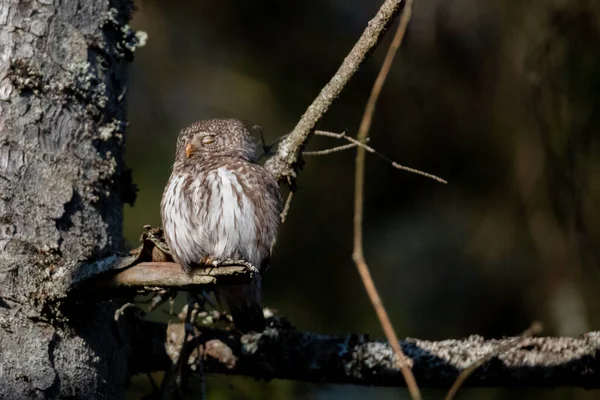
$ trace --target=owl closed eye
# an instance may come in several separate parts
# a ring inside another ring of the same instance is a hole
[[[256,161],[256,145],[254,139],[250,133],[239,120],[230,119],[228,120],[206,120],[192,125],[181,132],[179,139],[177,157],[180,159],[186,159],[210,156],[225,156],[237,158],[241,158],[248,161]]]

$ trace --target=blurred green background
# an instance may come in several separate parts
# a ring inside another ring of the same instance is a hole
[[[377,285],[399,335],[433,340],[479,334],[491,337],[518,334],[536,320],[543,321],[547,335],[573,335],[600,328],[599,312],[600,264],[600,6],[596,0],[415,0],[413,19],[378,104],[369,143],[394,161],[442,176],[450,182],[447,186],[396,170],[379,158],[368,156],[365,213],[365,252]],[[235,116],[262,127],[269,143],[292,130],[301,115],[334,73],[382,1],[355,0],[253,1],[181,1],[139,0],[131,26],[149,33],[147,45],[138,51],[130,72],[127,162],[140,189],[136,205],[125,210],[125,236],[135,246],[144,224],[160,225],[159,202],[173,160],[176,135],[180,129],[201,118]],[[384,337],[351,259],[354,150],[327,156],[307,158],[288,220],[281,232],[272,266],[265,279],[265,303],[290,319],[300,329],[339,335],[355,332]],[[401,390],[273,381],[268,383],[214,375],[208,379],[208,399],[397,399]],[[355,77],[319,127],[355,135],[370,90],[393,31]],[[549,390],[463,389],[460,399],[600,399],[598,392],[569,389]],[[129,394],[135,399],[151,390],[144,377],[134,379]],[[332,139],[312,138],[309,149],[333,147],[342,144]],[[444,392],[427,390],[426,398],[440,398]]]

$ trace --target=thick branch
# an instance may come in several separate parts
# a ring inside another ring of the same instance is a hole
[[[318,122],[324,115],[335,100],[369,54],[374,49],[401,9],[402,0],[386,0],[376,15],[369,23],[362,35],[345,59],[339,69],[302,116],[293,131],[280,143],[277,153],[267,161],[266,166],[277,178],[280,182],[295,178],[295,170],[300,160],[302,150],[308,138]]]
[[[268,328],[264,333],[240,337],[230,332],[219,330],[202,329],[198,339],[189,343],[201,343],[204,351],[204,367],[207,372],[245,375],[263,379],[289,379],[313,382],[348,383],[363,385],[392,386],[404,385],[391,348],[386,342],[370,340],[367,336],[357,335],[337,337],[297,331]],[[485,340],[479,336],[471,336],[467,339],[432,342],[409,338],[401,342],[403,352],[414,361],[413,371],[421,387],[448,389],[462,370],[505,343],[520,341],[519,345],[485,363],[465,382],[465,386],[490,387],[536,387],[573,386],[600,389],[600,361],[598,355],[600,344],[600,332],[592,332],[577,338],[554,337],[508,338],[497,340]],[[135,372],[145,372],[159,368],[158,360],[163,360],[160,369],[167,369],[169,360],[164,353],[164,346],[155,345],[165,341],[166,325],[145,323],[145,335],[154,335],[154,341],[148,340],[133,353],[132,365],[136,366]]]

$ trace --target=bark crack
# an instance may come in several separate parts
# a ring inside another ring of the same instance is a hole
[[[42,390],[46,398],[54,398],[60,394],[61,382],[58,372],[55,366],[55,351],[60,342],[60,336],[55,332],[53,332],[52,337],[48,345],[48,358],[51,367],[55,375],[52,384],[48,387]]]

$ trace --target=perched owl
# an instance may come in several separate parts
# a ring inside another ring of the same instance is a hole
[[[261,271],[267,266],[275,241],[282,209],[282,197],[274,177],[263,167],[257,163],[256,145],[252,136],[239,119],[210,119],[198,122],[182,130],[177,139],[176,154],[171,176],[164,190],[161,205],[162,221],[166,239],[176,261],[187,271],[214,259],[240,259],[248,261]],[[218,298],[227,302],[236,326],[242,332],[263,332],[265,325],[261,302],[262,293],[260,276],[256,276],[250,284],[222,287],[217,290]]]

